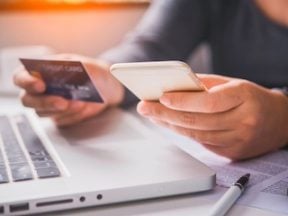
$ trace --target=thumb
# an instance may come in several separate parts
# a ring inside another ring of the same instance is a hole
[[[197,76],[199,79],[204,85],[207,89],[209,89],[216,86],[221,85],[228,82],[232,80],[231,78],[223,76],[211,74],[197,74]]]
[[[110,73],[108,64],[105,65],[98,62],[99,61],[95,61],[93,62],[83,62],[83,64],[86,70],[94,85],[99,92],[99,93],[103,98],[106,104],[113,105],[119,104],[122,100],[124,96],[124,89],[117,79],[113,77]]]

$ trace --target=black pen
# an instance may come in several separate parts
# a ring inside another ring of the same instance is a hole
[[[216,204],[214,205],[210,212],[209,216],[222,216],[226,214],[226,213],[240,196],[244,190],[249,180],[250,174],[248,173],[243,176],[239,178],[235,184],[229,188]]]

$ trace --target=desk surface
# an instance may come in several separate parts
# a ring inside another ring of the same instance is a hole
[[[55,214],[46,214],[46,216],[58,215],[65,216],[72,215],[94,216],[97,211],[97,216],[163,216],[185,216],[200,215],[198,216],[207,215],[208,211],[212,206],[215,203],[205,198],[207,195],[208,197],[210,192],[205,194],[189,195],[167,198],[160,199],[148,201],[143,201],[131,203],[122,204],[100,207],[95,207],[86,209],[78,210],[73,210]],[[228,213],[227,216],[245,216],[282,216],[285,214],[278,214],[276,213],[254,208],[238,205],[234,205]]]
[[[217,192],[215,191],[212,191],[203,193],[166,198],[143,201],[98,207],[95,207],[83,209],[72,210],[59,213],[60,212],[45,214],[46,216],[53,215],[73,215],[94,216],[96,212],[98,216],[145,216],[181,216],[202,215],[206,215],[208,211],[215,202],[211,200],[211,196]],[[240,216],[244,215],[247,216],[281,216],[286,215],[250,207],[240,205],[236,204],[228,213],[227,215]],[[5,110],[9,111],[11,108],[14,109],[21,110],[22,108],[17,98],[3,97],[0,96],[0,106],[2,111]]]

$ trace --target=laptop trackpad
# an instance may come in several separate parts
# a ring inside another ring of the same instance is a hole
[[[207,179],[207,176],[213,176],[214,172],[191,156],[181,150],[175,145],[171,144],[169,140],[164,139],[142,124],[132,115],[117,109],[112,109],[97,118],[84,122],[76,126],[64,129],[56,129],[58,134],[66,139],[67,142],[58,142],[53,141],[55,147],[64,163],[73,177],[81,178],[87,174],[94,184],[96,179],[102,187],[106,184],[107,188],[120,186],[157,183],[179,181],[191,179]],[[115,179],[117,179],[117,185],[115,185]],[[55,130],[53,133],[55,139]]]

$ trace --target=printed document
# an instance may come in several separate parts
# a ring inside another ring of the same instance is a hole
[[[217,175],[217,187],[214,191],[218,191],[217,194],[213,194],[210,198],[216,200],[225,192],[227,188],[234,184],[239,177],[247,173],[251,174],[248,186],[243,195],[238,201],[238,203],[248,206],[264,209],[276,212],[288,214],[288,197],[287,193],[288,187],[288,150],[280,150],[257,158],[239,162],[232,162],[222,157],[216,155],[203,148],[200,144],[187,138],[172,133],[165,129],[160,129],[161,133],[168,139],[176,144],[194,157],[200,160],[216,171]]]
[[[238,177],[246,173],[250,173],[251,174],[249,183],[247,189],[241,198],[238,202],[245,205],[273,211],[288,214],[288,197],[287,193],[288,187],[288,151],[284,150],[281,150],[276,152],[270,153],[261,157],[241,162],[227,163],[220,162],[220,160],[208,158],[202,160],[208,165],[216,170],[217,176],[217,185],[224,187],[229,187],[236,181]]]

